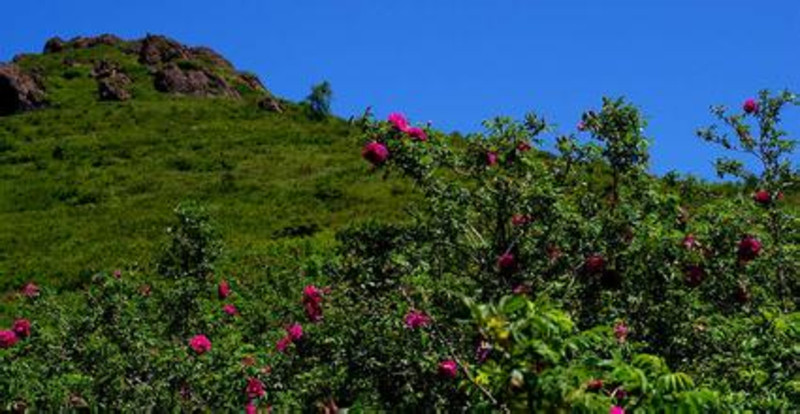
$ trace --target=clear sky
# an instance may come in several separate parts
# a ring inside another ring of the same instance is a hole
[[[304,99],[311,84],[329,79],[334,89],[333,111],[346,117],[372,105],[379,117],[398,109],[420,123],[430,120],[441,129],[468,132],[479,130],[481,120],[497,115],[519,116],[534,109],[566,131],[572,130],[582,111],[599,105],[602,95],[624,95],[641,107],[649,118],[648,135],[653,138],[653,172],[662,173],[671,169],[708,178],[713,176],[712,161],[719,152],[696,138],[693,130],[710,122],[709,104],[738,105],[761,88],[800,90],[800,0],[403,0],[285,0],[99,1],[28,0],[7,2],[2,8],[5,17],[0,27],[0,60],[8,60],[18,52],[39,52],[48,37],[114,33],[127,38],[139,37],[148,32],[165,34],[190,45],[208,45],[228,57],[237,67],[256,72],[272,92],[291,99]],[[800,107],[785,120],[796,139],[800,130]]]

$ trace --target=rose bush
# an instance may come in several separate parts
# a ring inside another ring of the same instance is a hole
[[[267,266],[264,275],[237,275],[219,270],[216,259],[223,253],[208,213],[198,204],[181,204],[168,243],[156,259],[159,275],[140,274],[135,269],[97,274],[83,291],[57,293],[29,283],[20,290],[11,325],[0,330],[0,403],[4,409],[52,411],[85,407],[100,410],[221,410],[316,409],[327,413],[342,408],[370,410],[654,412],[792,411],[800,398],[800,281],[800,219],[781,194],[793,194],[798,174],[789,160],[794,143],[779,127],[780,111],[797,101],[795,95],[762,93],[733,114],[718,106],[712,110],[736,135],[734,140],[714,127],[698,132],[703,139],[748,154],[762,164],[754,172],[737,160],[718,161],[719,173],[739,176],[742,182],[720,187],[671,174],[661,178],[649,175],[645,117],[623,99],[604,99],[599,109],[586,111],[576,132],[555,136],[556,155],[539,150],[555,129],[534,113],[519,121],[501,117],[485,122],[486,132],[463,137],[415,125],[397,112],[384,121],[362,119],[361,153],[373,175],[400,174],[412,182],[421,197],[401,222],[364,221],[338,232],[334,250],[314,251],[302,258],[288,250],[285,263]]]

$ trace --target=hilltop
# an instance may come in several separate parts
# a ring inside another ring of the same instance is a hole
[[[0,273],[0,290],[7,290],[29,279],[65,285],[80,283],[94,271],[126,266],[148,268],[152,251],[164,240],[166,226],[174,208],[182,201],[191,199],[206,203],[224,236],[231,267],[252,266],[260,268],[275,245],[301,237],[314,243],[329,240],[332,230],[357,219],[396,219],[411,191],[405,183],[365,173],[368,167],[360,160],[354,127],[339,118],[312,119],[303,105],[273,96],[256,75],[237,70],[231,62],[207,47],[189,47],[167,37],[151,35],[139,40],[123,40],[111,35],[63,40],[54,37],[45,44],[42,54],[17,55],[11,63],[0,66],[0,131]]]

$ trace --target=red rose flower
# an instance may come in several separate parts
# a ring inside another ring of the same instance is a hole
[[[751,261],[756,258],[759,254],[761,250],[762,246],[761,242],[753,236],[747,235],[739,242],[738,249],[738,253],[739,259],[745,262]]]
[[[512,253],[505,253],[497,258],[497,265],[500,270],[504,272],[511,272],[517,269],[517,263],[515,257]]]
[[[322,310],[321,305],[322,299],[322,291],[314,285],[307,285],[303,291],[303,304],[305,312],[311,322],[319,322],[322,318]]]
[[[514,214],[512,217],[511,221],[513,226],[522,226],[527,224],[531,222],[533,218],[529,215],[525,214]]]
[[[603,256],[598,254],[594,254],[587,257],[584,264],[586,270],[590,273],[595,274],[600,273],[604,270],[605,266],[605,260]]]
[[[758,102],[755,99],[751,98],[745,101],[743,105],[743,109],[745,113],[750,114],[757,113],[759,108]]]
[[[526,152],[530,150],[532,148],[530,144],[526,142],[519,142],[516,147],[518,151],[522,152]]]
[[[25,319],[19,319],[15,320],[12,326],[12,329],[18,337],[23,338],[30,336],[31,324],[29,320]]]
[[[687,285],[691,287],[695,287],[699,285],[705,277],[705,273],[704,269],[700,266],[696,265],[691,265],[686,268],[685,275],[685,280]]]
[[[767,205],[771,203],[772,199],[770,193],[766,190],[761,189],[763,190],[758,190],[753,196],[753,200],[757,203],[763,205]]]
[[[587,384],[587,389],[591,391],[597,391],[603,388],[604,382],[600,379],[591,379]]]

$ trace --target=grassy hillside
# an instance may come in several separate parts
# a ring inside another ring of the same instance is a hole
[[[89,272],[137,264],[147,267],[151,253],[162,240],[174,207],[183,200],[192,199],[206,203],[222,232],[229,259],[253,267],[272,245],[296,236],[313,235],[316,240],[325,241],[336,227],[361,217],[396,218],[409,194],[408,185],[363,172],[368,168],[359,157],[358,145],[352,136],[356,129],[340,119],[311,120],[301,107],[283,101],[284,113],[265,112],[256,105],[258,94],[246,94],[240,99],[180,97],[158,92],[146,67],[117,47],[99,46],[94,48],[26,56],[18,61],[19,66],[42,74],[50,103],[47,109],[0,118],[0,290],[6,290],[30,279],[52,282],[64,286],[81,282]],[[99,102],[95,80],[91,78],[92,62],[100,60],[117,61],[131,78],[133,99],[125,102]]]

